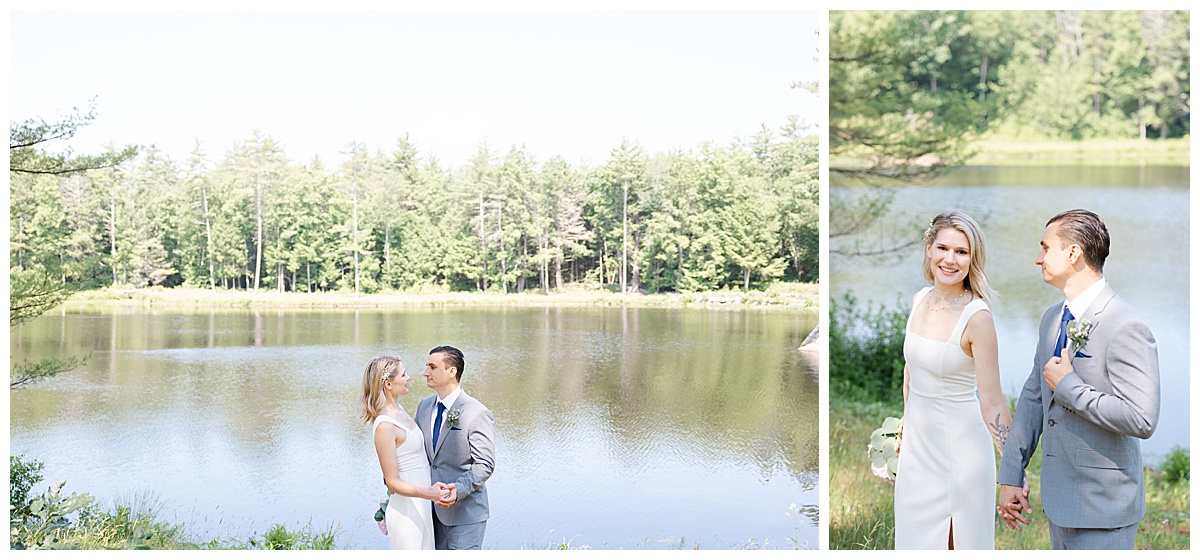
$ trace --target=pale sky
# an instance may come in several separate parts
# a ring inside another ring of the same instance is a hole
[[[74,11],[10,11],[10,121],[39,117],[49,120],[96,99],[97,121],[80,131],[71,144],[78,153],[96,153],[105,143],[154,145],[182,164],[198,140],[209,159],[218,161],[230,147],[250,137],[256,129],[281,141],[288,158],[299,164],[319,154],[329,168],[337,165],[352,140],[389,152],[405,132],[424,156],[435,155],[444,166],[460,166],[485,140],[498,156],[521,143],[541,161],[560,154],[573,164],[602,164],[624,138],[638,142],[648,153],[697,148],[702,141],[726,142],[755,134],[764,123],[775,132],[793,114],[814,125],[823,122],[823,105],[817,95],[790,87],[797,80],[819,80],[817,13],[798,11],[586,11],[428,12]]]

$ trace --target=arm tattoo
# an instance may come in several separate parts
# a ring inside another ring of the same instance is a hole
[[[997,414],[994,421],[989,425],[995,444],[1003,455],[1009,431],[1010,426],[1002,423],[1000,419],[1000,414]]]

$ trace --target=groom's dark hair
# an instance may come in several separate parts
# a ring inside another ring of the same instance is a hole
[[[1062,212],[1049,220],[1045,226],[1058,223],[1058,234],[1065,244],[1077,244],[1082,248],[1084,261],[1093,269],[1098,272],[1102,272],[1104,263],[1109,254],[1110,240],[1108,231],[1102,219],[1096,214],[1087,210],[1076,209]]]
[[[444,362],[447,367],[452,367],[456,368],[456,382],[461,382],[461,378],[465,367],[464,357],[462,352],[456,348],[444,345],[436,347],[430,351],[430,354],[444,353]]]

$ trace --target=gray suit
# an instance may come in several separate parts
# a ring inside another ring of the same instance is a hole
[[[1092,328],[1085,349],[1075,353],[1071,360],[1074,371],[1065,376],[1052,393],[1043,378],[1043,368],[1051,356],[1058,336],[1062,304],[1051,306],[1042,318],[1032,372],[1022,390],[998,472],[998,483],[1021,487],[1024,481],[1024,473],[1041,436],[1042,458],[1042,506],[1050,523],[1064,529],[1114,529],[1136,525],[1145,514],[1142,455],[1139,440],[1151,437],[1159,416],[1160,390],[1158,359],[1154,335],[1133,308],[1106,285],[1080,320],[1091,320]]]
[[[481,548],[484,526],[489,517],[489,507],[485,483],[494,470],[494,420],[492,412],[477,400],[462,392],[451,408],[445,411],[436,450],[433,445],[431,419],[437,400],[437,394],[419,402],[415,418],[423,433],[426,452],[430,460],[433,481],[456,485],[457,502],[448,508],[433,506],[435,518],[435,539],[442,548]],[[461,412],[456,425],[452,425],[450,419],[456,410]]]

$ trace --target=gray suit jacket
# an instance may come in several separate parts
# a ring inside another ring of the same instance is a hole
[[[1013,423],[998,471],[998,483],[1021,487],[1025,471],[1041,436],[1042,460],[1042,505],[1049,520],[1064,528],[1117,528],[1135,523],[1145,515],[1142,457],[1138,438],[1150,438],[1157,424],[1160,401],[1160,385],[1156,342],[1150,330],[1133,308],[1106,286],[1082,317],[1093,322],[1086,348],[1072,356],[1073,372],[1064,377],[1053,393],[1043,380],[1043,368],[1053,352],[1059,329],[1062,303],[1050,307],[1043,317],[1032,371],[1020,394]]]
[[[437,402],[436,394],[420,401],[414,418],[423,432],[426,452],[431,464],[432,481],[456,484],[457,502],[449,508],[433,507],[434,513],[443,525],[454,526],[481,522],[489,519],[489,507],[485,483],[494,470],[494,417],[489,409],[464,391],[444,415],[437,448],[433,448],[431,418]],[[451,425],[448,420],[454,410],[461,411],[457,426]]]

